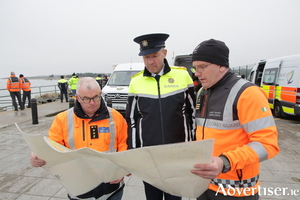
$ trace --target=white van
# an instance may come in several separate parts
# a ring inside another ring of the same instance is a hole
[[[103,95],[105,101],[111,100],[112,105],[111,106],[115,109],[121,112],[123,112],[126,110],[126,106],[128,93],[128,89],[130,81],[132,76],[143,70],[145,66],[144,63],[128,63],[124,64],[118,64],[114,69],[107,83],[103,89],[102,90],[102,97]]]
[[[263,60],[256,64],[251,71],[247,79],[251,82],[256,84],[264,90],[267,94],[270,108],[273,109],[275,117],[286,117],[287,115],[300,116],[300,54],[288,56],[271,59]]]

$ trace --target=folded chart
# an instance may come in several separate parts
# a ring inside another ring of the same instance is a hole
[[[146,147],[113,153],[109,153],[99,152],[89,148],[84,148],[75,150],[71,150],[42,135],[33,135],[25,133],[16,125],[30,148],[39,158],[45,160],[47,164],[42,167],[55,177],[66,189],[71,194],[75,196],[85,193],[93,189],[102,182],[108,182],[113,181],[125,176],[130,173],[158,188],[170,194],[183,197],[192,198],[198,198],[208,187],[210,180],[202,178],[191,173],[190,171],[195,163],[201,163],[206,164],[211,163],[213,152],[213,144],[214,140],[208,140],[171,144]]]

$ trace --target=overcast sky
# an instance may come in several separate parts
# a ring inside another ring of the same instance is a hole
[[[140,35],[150,33],[167,33],[171,35],[166,42],[168,53],[167,59],[171,65],[173,61],[171,57],[175,54],[191,53],[196,46],[202,41],[212,38],[224,41],[230,49],[230,67],[255,63],[262,59],[271,58],[295,54],[300,54],[300,0],[186,0],[182,1],[170,0],[153,0],[149,1],[139,0],[0,0],[0,78],[9,76],[12,70],[17,74],[22,73],[26,76],[81,73],[87,72],[102,73],[111,72],[113,64],[133,62],[143,62],[139,55],[139,45],[133,42],[133,38]]]

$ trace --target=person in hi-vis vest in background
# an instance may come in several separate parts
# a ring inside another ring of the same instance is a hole
[[[16,100],[17,97],[18,103],[19,105],[21,110],[24,110],[24,107],[21,98],[21,87],[20,83],[19,78],[15,76],[15,72],[11,72],[11,76],[7,79],[6,86],[7,89],[10,93],[11,99],[12,97],[12,102],[14,107],[14,111],[18,111],[18,106]]]
[[[58,82],[58,86],[60,90],[60,99],[62,104],[63,100],[63,96],[65,96],[65,99],[67,103],[68,101],[68,82],[65,78],[64,80],[64,76],[62,75],[60,80]]]
[[[76,90],[77,84],[79,80],[78,75],[77,77],[75,73],[73,73],[71,78],[69,79],[68,84],[69,84],[72,91],[72,97],[74,98],[76,94]]]
[[[19,75],[20,79],[20,81],[21,89],[23,90],[23,94],[22,94],[23,96],[22,100],[23,106],[25,109],[26,98],[28,101],[27,108],[30,108],[31,106],[31,82],[28,80],[29,79],[23,76],[25,75],[21,74]]]

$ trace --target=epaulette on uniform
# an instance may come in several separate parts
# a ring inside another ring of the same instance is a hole
[[[183,66],[170,66],[170,68],[176,69],[185,70],[186,72],[187,68]]]

